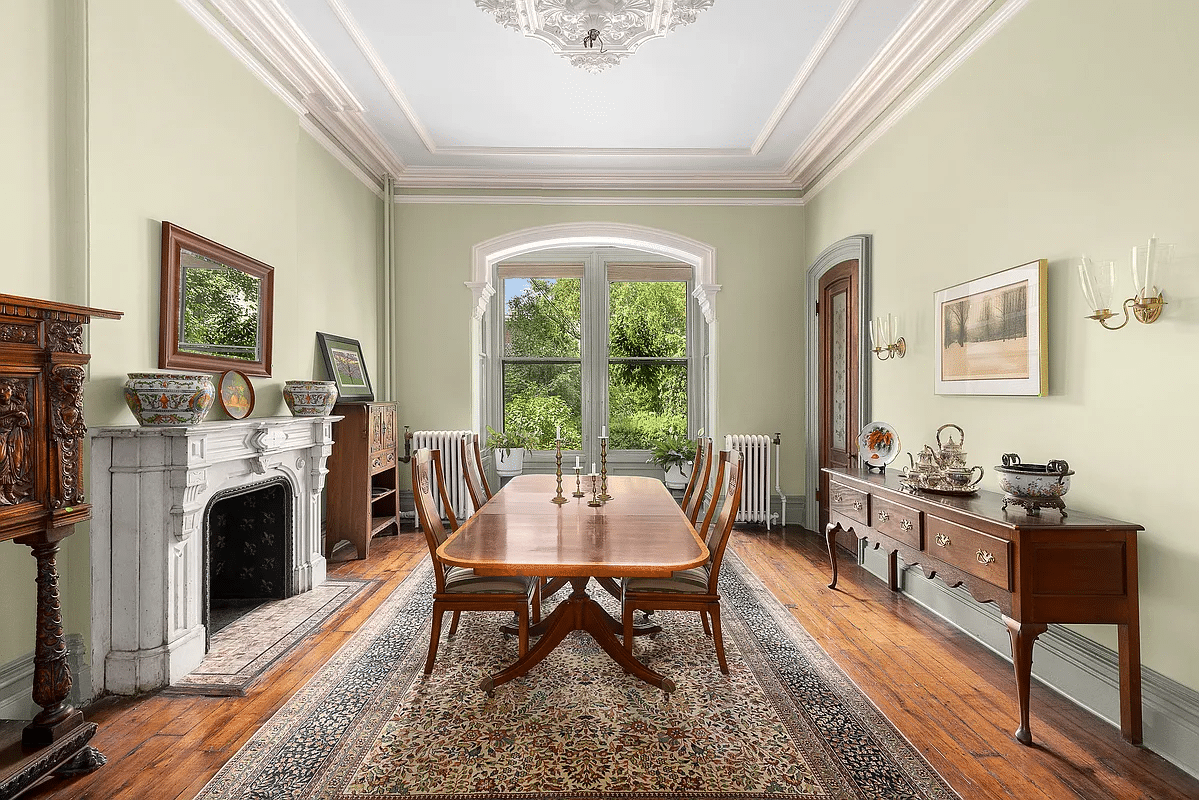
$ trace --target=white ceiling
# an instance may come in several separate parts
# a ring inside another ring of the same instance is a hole
[[[304,118],[311,131],[331,140],[358,171],[376,179],[389,173],[400,187],[464,187],[804,189],[985,11],[992,0],[716,0],[692,22],[645,43],[633,54],[598,74],[576,67],[545,42],[505,27],[472,0],[179,0]]]

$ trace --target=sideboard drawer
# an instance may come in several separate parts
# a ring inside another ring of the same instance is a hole
[[[866,526],[870,526],[869,505],[869,498],[868,494],[838,483],[830,481],[829,489],[830,497],[829,509]]]
[[[923,526],[923,515],[921,511],[872,495],[871,498],[872,526],[880,532],[915,549],[921,549]]]
[[[926,537],[924,551],[936,558],[999,587],[1010,591],[1012,587],[1010,565],[1010,554],[1011,542],[963,527],[930,515],[925,522]]]

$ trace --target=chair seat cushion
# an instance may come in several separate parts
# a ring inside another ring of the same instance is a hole
[[[526,595],[530,589],[532,578],[516,576],[479,576],[472,569],[459,567],[450,567],[447,572],[445,581],[447,593],[498,593]]]
[[[672,573],[671,577],[642,577],[626,578],[622,580],[624,592],[665,592],[703,594],[707,594],[710,571],[708,564],[697,567]]]

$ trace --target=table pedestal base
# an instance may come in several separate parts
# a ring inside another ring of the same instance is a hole
[[[491,695],[496,687],[525,674],[542,660],[573,630],[584,630],[627,672],[669,693],[675,689],[674,683],[643,664],[628,653],[616,633],[622,631],[622,624],[613,618],[586,593],[589,577],[570,577],[569,581],[573,588],[572,594],[538,625],[530,629],[530,635],[540,628],[540,639],[526,654],[502,671],[483,680],[479,687]],[[651,630],[640,630],[639,634],[655,632]]]

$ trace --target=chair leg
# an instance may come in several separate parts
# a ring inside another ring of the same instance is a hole
[[[518,656],[521,657],[525,656],[528,650],[529,630],[529,618],[528,609],[525,607],[520,615],[519,624],[518,647]]]
[[[712,635],[709,625],[707,612],[701,609],[700,614],[701,618],[704,632],[707,637]]]
[[[541,620],[541,607],[542,603],[541,596],[541,579],[534,579],[534,591],[532,601],[532,623],[537,625]]]
[[[729,672],[724,651],[722,635],[720,623],[719,604],[715,603],[708,608],[711,615],[713,632],[714,644],[721,672],[727,675]]]
[[[459,622],[461,611],[456,609],[452,614],[451,624],[447,636],[452,637],[455,635]]]
[[[442,619],[444,614],[444,610],[435,604],[433,614],[431,629],[431,639],[426,662],[424,670],[425,674],[431,673],[433,666],[439,641]]]
[[[633,636],[633,615],[635,608],[626,600],[623,605],[623,611],[622,615],[623,621],[623,641],[625,649],[628,653],[632,654]]]

